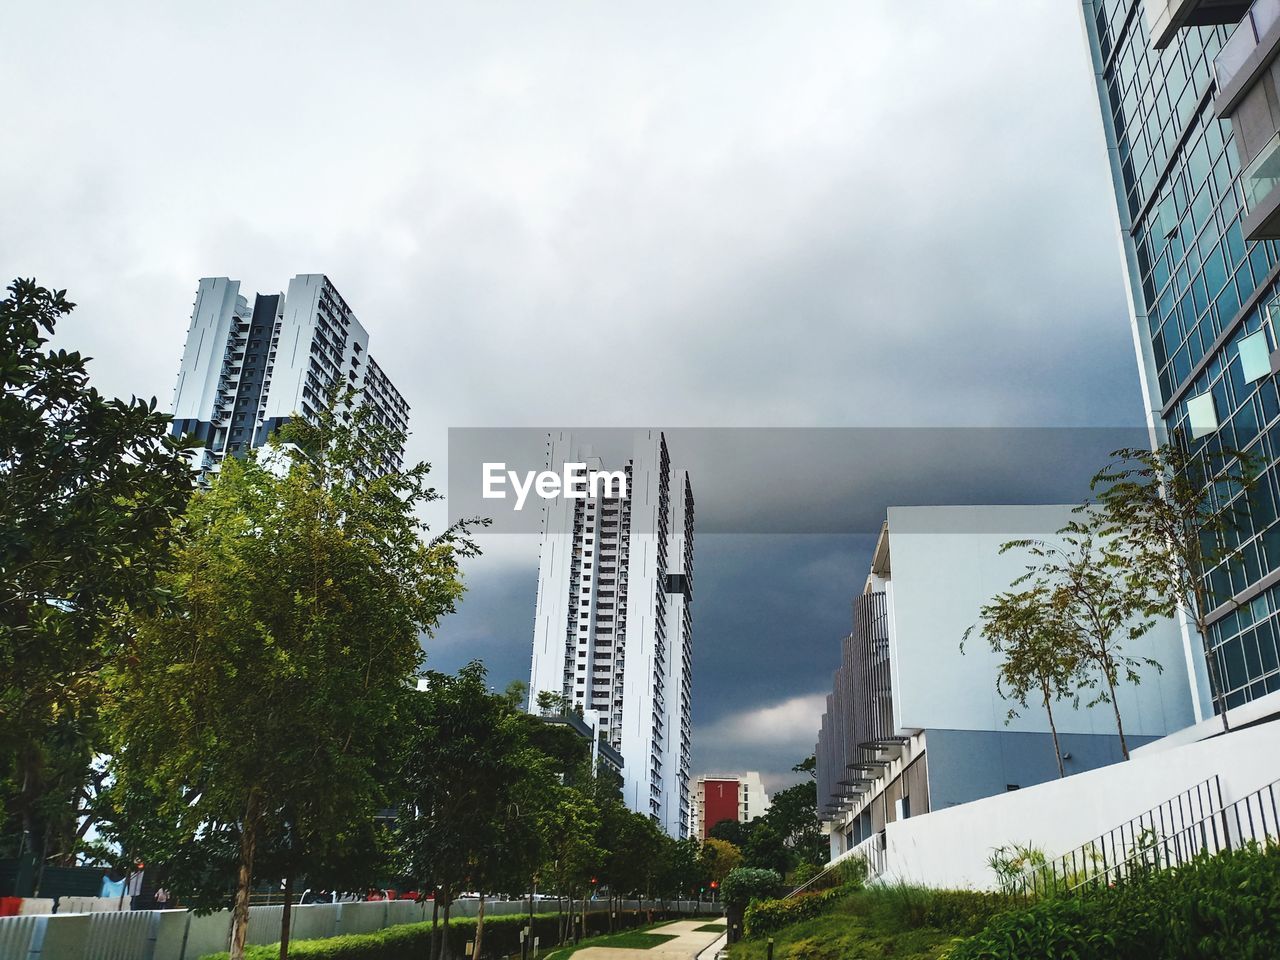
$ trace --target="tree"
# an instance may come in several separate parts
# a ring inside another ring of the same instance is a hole
[[[1224,568],[1240,562],[1241,522],[1249,507],[1249,496],[1256,488],[1257,458],[1234,451],[1214,451],[1205,446],[1194,453],[1180,442],[1162,444],[1153,450],[1127,448],[1113,452],[1112,462],[1091,480],[1101,531],[1117,545],[1111,559],[1129,588],[1141,597],[1149,614],[1170,617],[1181,609],[1197,631],[1206,656],[1211,695],[1225,732],[1230,730],[1218,655],[1210,651],[1209,616],[1215,608],[1232,600],[1231,578]]]
[[[341,414],[325,413],[316,424],[294,419],[283,432],[285,460],[227,459],[208,492],[194,497],[183,521],[172,572],[162,581],[174,598],[173,608],[134,617],[136,635],[121,654],[111,677],[113,728],[117,735],[113,769],[123,791],[159,797],[154,817],[174,823],[180,850],[198,854],[210,835],[235,843],[235,881],[231,958],[243,958],[251,886],[258,851],[279,850],[287,836],[308,843],[360,835],[357,826],[371,820],[386,800],[378,764],[422,655],[419,640],[462,595],[456,558],[473,550],[461,526],[428,540],[416,510],[439,496],[427,485],[428,465],[370,477],[363,465],[382,462],[401,438],[377,426],[368,408],[341,404]]]
[[[122,641],[121,620],[127,610],[154,611],[167,601],[159,577],[169,560],[167,545],[193,485],[183,446],[167,436],[170,420],[152,401],[108,399],[90,386],[86,358],[75,352],[46,349],[59,319],[75,309],[65,292],[45,289],[32,280],[17,279],[0,305],[0,720],[0,781],[6,817],[2,832],[19,838],[4,852],[69,863],[98,815],[102,772],[91,766],[102,745],[100,668]]]
[[[1078,689],[1085,681],[1082,675],[1085,665],[1084,654],[1075,631],[1059,614],[1043,585],[1017,592],[1005,591],[980,609],[980,624],[966,629],[961,649],[976,628],[993,652],[1003,657],[996,678],[996,687],[1001,696],[1026,709],[1030,695],[1037,695],[1046,712],[1059,776],[1066,776],[1052,703],[1065,699],[1078,702]],[[1006,717],[1006,725],[1018,715],[1016,707],[1010,707]]]
[[[746,866],[774,870],[783,875],[789,872],[793,864],[793,856],[780,834],[767,817],[760,820],[754,827],[743,850],[743,861]]]
[[[1096,517],[1087,517],[1085,522],[1074,521],[1058,531],[1062,546],[1038,540],[1016,540],[1002,545],[1001,552],[1023,547],[1036,561],[1014,585],[1030,582],[1033,590],[1048,598],[1050,619],[1075,640],[1075,651],[1081,661],[1095,668],[1103,684],[1088,705],[1111,704],[1124,760],[1130,757],[1116,693],[1119,682],[1140,683],[1139,667],[1163,668],[1154,658],[1133,656],[1127,652],[1129,645],[1141,639],[1155,623],[1145,615],[1148,606],[1116,575],[1117,558],[1100,539]]]
[[[799,862],[825,863],[827,846],[818,816],[816,780],[811,777],[776,792],[770,800],[770,807],[763,819],[776,833]],[[799,772],[809,773],[805,761],[797,766]]]
[[[691,837],[672,842],[667,852],[661,875],[658,881],[660,889],[678,899],[691,896],[696,896],[709,880],[704,862],[701,857],[701,845],[697,839]]]
[[[712,882],[721,883],[729,872],[743,864],[743,855],[741,850],[732,844],[713,838],[708,838],[702,843],[700,857],[706,875]]]
[[[745,822],[734,819],[725,819],[716,823],[707,830],[707,836],[727,842],[741,849],[745,848],[750,838],[754,822],[749,820]]]

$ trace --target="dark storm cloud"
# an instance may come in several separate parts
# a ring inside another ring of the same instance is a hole
[[[94,355],[97,384],[109,393],[170,396],[198,276],[228,275],[271,293],[299,271],[327,272],[372,333],[372,352],[413,405],[410,456],[443,464],[448,427],[557,424],[794,427],[1134,425],[1142,420],[1100,127],[1075,4],[1046,0],[921,5],[889,0],[859,2],[650,4],[226,3],[207,8],[147,1],[128,4],[20,4],[5,13],[14,44],[0,62],[9,136],[0,157],[0,265],[62,287],[82,306],[63,327],[63,343]],[[829,678],[850,595],[866,568],[858,552],[782,538],[735,550],[699,543],[697,743],[705,762],[780,772],[784,751],[762,729],[799,728]],[[534,559],[522,546],[497,543],[467,570],[472,592],[431,644],[436,663],[484,652],[498,678],[527,664]],[[850,570],[806,576],[806,556]],[[860,510],[874,519],[886,505],[871,486]],[[946,485],[918,484],[917,497],[955,498]],[[821,511],[827,500],[796,498],[794,509]]]

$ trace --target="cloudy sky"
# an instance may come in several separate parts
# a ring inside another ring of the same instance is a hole
[[[1135,424],[1141,415],[1100,131],[1076,5],[1055,0],[922,5],[890,0],[803,3],[331,3],[67,3],[18,3],[8,11],[0,80],[7,129],[0,155],[0,263],[7,272],[67,288],[80,307],[61,329],[61,344],[89,352],[102,390],[170,399],[198,277],[228,274],[250,291],[279,291],[296,272],[327,272],[371,332],[373,353],[412,403],[411,455],[442,464],[449,428],[475,426],[853,427],[1065,426]],[[866,565],[868,536],[847,532],[804,536],[719,534],[699,539],[695,640],[695,767],[762,769],[774,783],[813,746],[819,709]],[[526,538],[507,538],[469,568],[470,597],[428,646],[437,668],[483,656],[498,684],[527,673],[536,570]],[[952,499],[943,470],[929,470],[936,503]]]

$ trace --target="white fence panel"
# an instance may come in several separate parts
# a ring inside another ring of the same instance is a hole
[[[9,917],[0,917],[0,960],[27,960],[33,937],[38,932],[43,934],[45,918],[33,916],[11,916]]]
[[[147,960],[151,954],[154,934],[159,922],[158,913],[151,911],[125,912],[114,911],[89,914],[89,934],[83,955],[84,960]],[[56,917],[51,919],[52,924],[58,922]]]
[[[230,932],[230,910],[219,910],[205,915],[192,915],[188,932],[185,952],[177,960],[193,960],[202,956],[228,949]]]
[[[293,920],[291,937],[298,940],[327,938],[333,935],[337,913],[337,905],[325,904],[314,904],[295,907],[295,919]]]

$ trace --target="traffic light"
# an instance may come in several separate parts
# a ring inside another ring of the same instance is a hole
[[[710,881],[710,886],[712,890],[718,889],[718,881]]]

